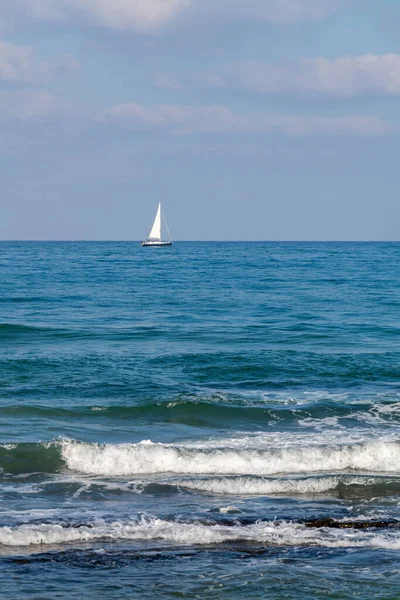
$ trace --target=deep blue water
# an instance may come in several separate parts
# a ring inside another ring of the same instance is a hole
[[[400,280],[400,243],[177,243],[170,249],[141,248],[137,243],[0,243],[0,591],[0,597],[24,599],[73,598],[204,598],[233,600],[237,598],[365,598],[398,599],[400,592]]]

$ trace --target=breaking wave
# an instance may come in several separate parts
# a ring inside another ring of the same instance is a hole
[[[251,440],[222,440],[214,444],[170,445],[145,441],[134,444],[98,444],[81,442],[69,439],[58,440],[48,443],[4,445],[0,447],[0,468],[3,473],[18,474],[37,472],[54,473],[67,469],[81,474],[111,477],[160,474],[165,473],[177,475],[253,475],[264,476],[291,474],[359,471],[372,473],[398,473],[400,469],[400,442],[396,440],[351,441],[347,443],[333,443],[331,439],[328,444],[317,443],[305,436],[298,445],[275,444],[252,447]]]
[[[339,476],[321,476],[298,478],[282,478],[278,479],[255,477],[225,477],[195,478],[178,482],[181,488],[214,494],[239,496],[248,495],[254,496],[261,495],[315,495],[335,491],[344,496],[363,497],[370,495],[400,494],[400,480],[389,478],[345,475]]]
[[[158,496],[169,496],[192,492],[233,497],[256,496],[311,496],[328,494],[335,497],[354,499],[367,499],[400,496],[400,479],[392,476],[376,476],[343,474],[339,475],[319,475],[299,477],[284,477],[278,478],[255,476],[233,476],[183,477],[171,476],[151,478],[132,478],[123,479],[86,476],[65,473],[39,477],[38,475],[9,477],[0,481],[0,492],[4,498],[11,495],[26,497],[42,494],[53,497],[103,499],[105,493],[109,498],[128,494]],[[34,478],[34,482],[28,480]]]
[[[188,523],[169,521],[156,518],[145,517],[135,521],[100,522],[86,525],[40,524],[27,524],[10,527],[0,527],[0,545],[11,547],[75,544],[104,541],[108,542],[131,541],[160,541],[174,545],[198,546],[245,542],[259,545],[286,546],[316,546],[334,548],[360,547],[369,548],[382,548],[396,550],[400,549],[400,540],[398,531],[379,532],[368,530],[333,530],[328,528],[311,529],[302,524],[286,522],[261,521],[245,526],[238,523],[230,525],[214,523]]]
[[[254,449],[245,447],[205,448],[194,448],[153,443],[149,441],[136,444],[107,444],[103,445],[64,441],[61,446],[61,453],[67,467],[71,470],[93,475],[122,476],[137,474],[170,473],[183,474],[227,474],[250,475],[268,475],[288,473],[305,473],[348,470],[382,472],[398,472],[400,461],[400,442],[372,441],[365,443],[331,446],[297,446],[278,448]]]

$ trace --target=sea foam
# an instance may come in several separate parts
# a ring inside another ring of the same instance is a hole
[[[110,523],[100,522],[91,526],[85,525],[72,527],[59,524],[26,524],[13,527],[0,527],[0,545],[18,547],[73,544],[92,542],[145,541],[162,541],[169,544],[190,546],[245,542],[259,545],[286,546],[317,546],[335,548],[358,547],[400,549],[400,541],[398,532],[376,533],[375,531],[353,530],[310,529],[303,525],[291,522],[259,522],[245,526],[237,524],[229,525],[171,522],[156,518],[143,518],[137,521],[117,521]]]
[[[341,471],[398,472],[400,463],[400,442],[372,440],[364,443],[329,445],[305,445],[274,448],[228,447],[192,447],[167,445],[148,441],[135,444],[107,444],[101,445],[65,440],[61,444],[62,459],[70,470],[86,474],[112,476],[127,476],[137,474],[151,474],[164,473],[185,474],[268,475]]]
[[[270,479],[250,477],[225,477],[201,479],[195,478],[179,482],[179,485],[183,488],[215,494],[232,495],[265,495],[294,494],[298,495],[303,494],[316,494],[325,492],[336,489],[340,483],[340,477],[329,476],[327,477],[292,479]]]

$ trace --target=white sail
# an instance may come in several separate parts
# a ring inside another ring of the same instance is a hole
[[[159,247],[172,246],[172,241],[168,226],[160,202],[158,206],[157,213],[150,234],[148,238],[142,242],[142,246]],[[162,236],[163,222],[165,226],[168,233],[169,239],[168,241],[162,240]]]
[[[161,230],[161,203],[160,201],[158,208],[154,223],[148,239],[161,241],[162,237]]]

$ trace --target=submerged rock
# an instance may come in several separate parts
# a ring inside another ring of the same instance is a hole
[[[332,518],[326,518],[322,519],[316,519],[304,522],[305,526],[311,528],[325,528],[348,529],[388,528],[400,528],[400,521],[392,520],[367,520],[363,521],[353,520],[339,521]]]

